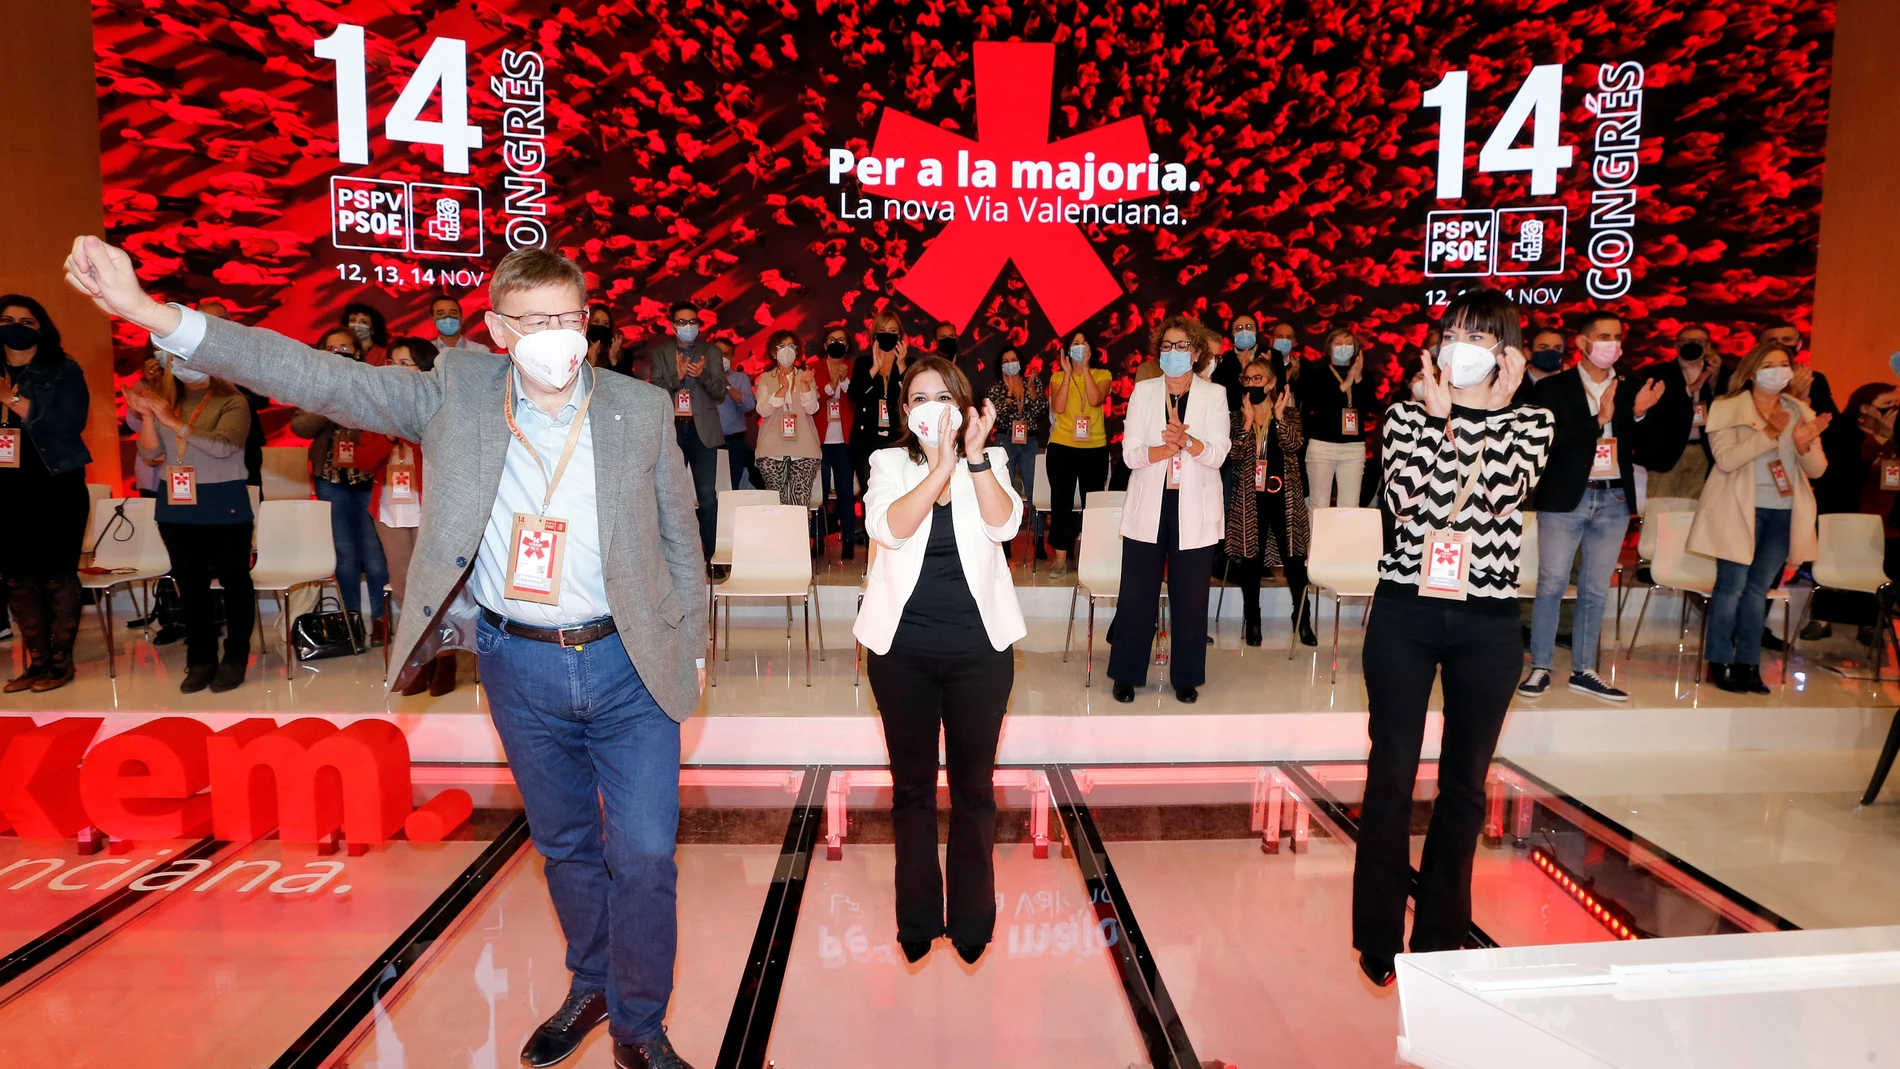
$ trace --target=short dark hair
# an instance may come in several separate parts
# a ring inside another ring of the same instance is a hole
[[[1495,335],[1507,347],[1522,347],[1522,315],[1515,302],[1501,291],[1482,287],[1468,290],[1451,299],[1438,319],[1440,327],[1453,326]]]
[[[954,323],[946,320],[941,320],[936,323],[934,330],[940,331],[945,328],[949,328],[953,334],[960,333]]]
[[[420,337],[410,336],[399,336],[391,339],[388,347],[391,354],[398,348],[407,349],[418,370],[426,372],[432,370],[440,352],[433,343]]]
[[[40,337],[32,363],[45,368],[69,358],[63,349],[60,332],[45,308],[34,298],[20,294],[0,294],[0,310],[13,306],[25,308],[39,323]]]
[[[768,358],[775,361],[775,353],[781,341],[788,341],[793,345],[794,349],[802,355],[802,344],[797,333],[793,330],[781,328],[772,332],[766,339],[764,350]]]
[[[700,310],[696,302],[689,300],[680,300],[672,303],[669,307],[668,315],[669,320],[677,316],[683,311],[690,311],[697,315]]]
[[[1706,325],[1698,322],[1690,322],[1681,324],[1676,333],[1677,338],[1690,331],[1700,331],[1706,337],[1712,338],[1712,333]]]
[[[1801,338],[1803,333],[1798,325],[1789,320],[1779,319],[1764,324],[1758,333],[1758,337],[1770,331],[1785,329],[1794,331],[1797,338]]]
[[[1581,335],[1589,331],[1591,327],[1602,321],[1608,320],[1617,322],[1620,326],[1625,324],[1623,318],[1615,313],[1603,310],[1599,310],[1586,313],[1579,321],[1575,332]]]
[[[361,312],[370,318],[371,332],[370,342],[374,345],[387,346],[389,338],[386,319],[380,311],[367,303],[359,302],[351,302],[344,307],[340,321],[340,325],[347,329],[351,316]]]

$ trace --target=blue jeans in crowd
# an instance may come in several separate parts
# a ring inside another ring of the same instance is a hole
[[[1026,443],[1016,444],[1009,441],[1006,429],[1001,446],[1005,451],[1009,465],[1020,488],[1023,501],[1027,507],[1032,535],[1039,539],[1043,533],[1042,514],[1033,508],[1035,477],[1035,460],[1040,452],[1040,443],[1032,439]]]
[[[1707,612],[1706,658],[1710,663],[1759,665],[1768,591],[1774,587],[1788,559],[1791,533],[1791,509],[1755,509],[1754,556],[1749,564],[1722,559],[1717,560],[1717,577]]]
[[[1537,512],[1539,569],[1531,630],[1531,667],[1550,669],[1553,663],[1556,632],[1561,606],[1573,566],[1581,549],[1572,635],[1571,671],[1595,670],[1602,618],[1618,556],[1628,528],[1631,510],[1620,487],[1587,486],[1578,507],[1568,512]]]
[[[374,487],[351,488],[341,484],[318,479],[314,482],[317,499],[331,503],[330,515],[336,559],[336,570],[344,608],[351,612],[361,612],[359,578],[367,580],[370,603],[369,617],[373,620],[382,618],[385,586],[389,583],[389,573],[382,545],[369,510]]]
[[[606,993],[611,1033],[616,1042],[638,1044],[659,1037],[672,989],[677,940],[675,855],[679,814],[680,728],[647,692],[618,635],[573,648],[507,634],[483,619],[477,641],[480,672],[491,714],[522,798],[534,845],[544,858],[546,882],[567,943],[566,965],[573,975],[570,993]]]
[[[841,553],[849,549],[856,537],[856,491],[854,457],[848,443],[828,443],[821,446],[821,474],[823,493],[828,496],[836,489],[835,503],[840,537]]]

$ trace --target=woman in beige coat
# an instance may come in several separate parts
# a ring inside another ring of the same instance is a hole
[[[1732,375],[1728,392],[1709,407],[1706,429],[1714,463],[1704,487],[1688,541],[1689,551],[1718,559],[1717,580],[1708,606],[1706,647],[1711,682],[1725,691],[1770,694],[1758,671],[1766,596],[1787,563],[1814,559],[1817,540],[1817,510],[1810,480],[1823,474],[1827,463],[1818,437],[1831,420],[1784,392],[1796,373],[1787,350],[1765,342],[1752,349]]]

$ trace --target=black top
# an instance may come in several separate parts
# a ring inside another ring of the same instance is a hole
[[[1578,507],[1587,486],[1598,439],[1607,435],[1590,410],[1579,366],[1539,381],[1535,393],[1537,405],[1549,410],[1555,419],[1555,435],[1543,475],[1534,492],[1539,511],[1568,512]],[[1635,397],[1646,381],[1642,374],[1617,374],[1611,389],[1615,390],[1615,409],[1608,434],[1617,439],[1617,455],[1620,471],[1616,485],[1624,491],[1627,503],[1633,508],[1637,500],[1633,472],[1635,464],[1657,471],[1670,471],[1686,446],[1692,413],[1687,403],[1671,403],[1668,391],[1639,421],[1635,417]],[[1679,378],[1675,393],[1682,393]]]
[[[1293,383],[1295,398],[1300,407],[1302,424],[1307,439],[1337,443],[1360,442],[1364,440],[1365,409],[1374,392],[1374,386],[1362,380],[1353,384],[1348,391],[1342,391],[1333,366],[1329,360],[1318,367],[1309,368]],[[1352,434],[1342,433],[1342,413],[1349,408],[1358,411],[1357,431]]]
[[[889,445],[904,428],[901,405],[903,372],[894,363],[887,384],[872,373],[872,355],[864,352],[854,362],[847,394],[853,405],[850,439],[851,445],[878,448]],[[888,427],[880,427],[878,403],[881,398],[888,402]]]
[[[931,528],[921,571],[892,640],[892,647],[946,654],[992,650],[988,634],[962,568],[955,533],[951,504],[935,504],[932,511]]]

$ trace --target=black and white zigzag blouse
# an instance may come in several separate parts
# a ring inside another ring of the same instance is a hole
[[[1521,509],[1542,473],[1554,433],[1554,417],[1548,409],[1526,405],[1490,412],[1455,406],[1448,420],[1430,417],[1420,401],[1406,400],[1389,409],[1382,431],[1383,499],[1393,519],[1393,534],[1380,564],[1381,595],[1416,595],[1423,543],[1429,531],[1446,527],[1471,535],[1467,586],[1471,599],[1490,599],[1484,609],[1516,611],[1518,564],[1523,528]],[[1455,521],[1449,516],[1460,486],[1478,463],[1482,451],[1482,466],[1478,481]]]

